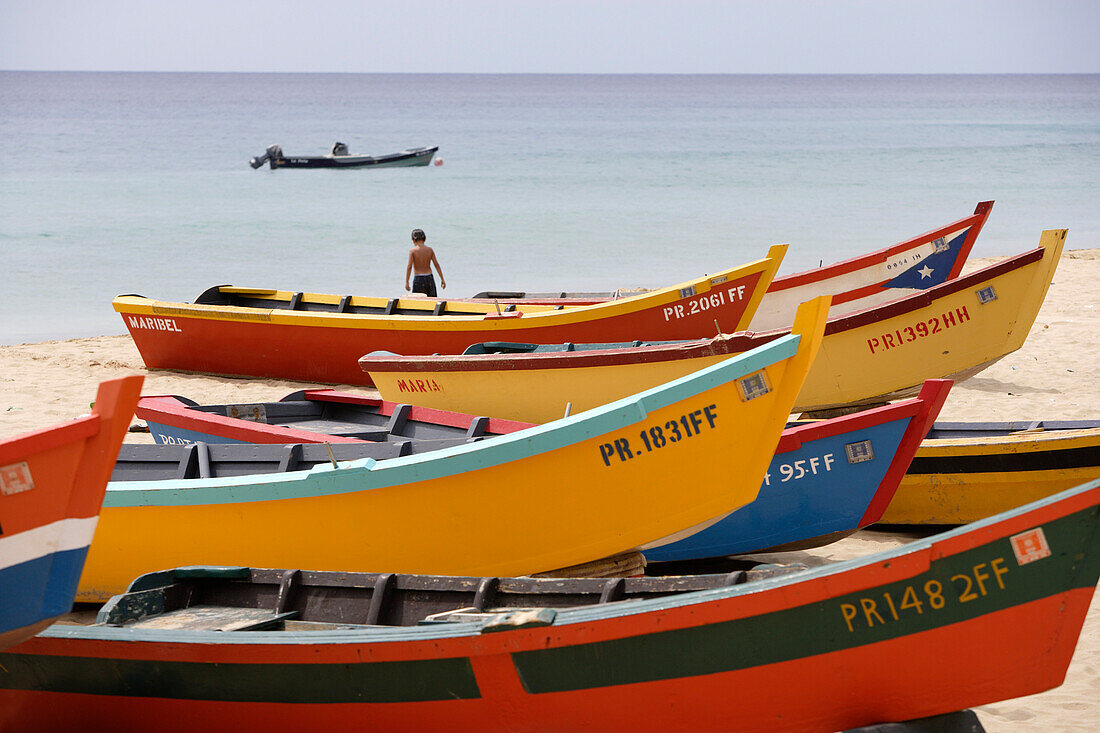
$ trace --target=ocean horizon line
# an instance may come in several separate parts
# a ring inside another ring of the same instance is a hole
[[[155,75],[274,75],[297,76],[392,76],[410,77],[439,76],[472,77],[484,76],[537,77],[709,77],[913,77],[933,78],[956,77],[1079,77],[1100,76],[1100,71],[1092,72],[562,72],[542,71],[538,72],[472,71],[312,71],[198,70],[70,69],[34,69],[4,68],[0,73],[26,74],[114,74]]]

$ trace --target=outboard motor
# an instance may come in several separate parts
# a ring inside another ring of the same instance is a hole
[[[275,169],[275,160],[284,157],[280,145],[270,145],[264,154],[250,159],[250,164],[253,169],[257,169],[262,166],[265,162],[270,162],[270,168]]]
[[[349,155],[349,153],[347,145],[341,142],[337,142],[332,146],[331,154],[335,156],[344,156]]]

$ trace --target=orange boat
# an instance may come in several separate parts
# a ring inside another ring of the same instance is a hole
[[[59,425],[0,442],[0,650],[29,638],[70,610],[114,463],[138,398],[143,377],[135,376],[101,383],[92,413]]]
[[[552,342],[556,340],[674,339],[699,338],[723,330],[732,332],[746,328],[786,252],[785,244],[772,247],[765,258],[674,286],[615,301],[566,309],[547,305],[497,306],[481,303],[357,297],[222,286],[208,289],[193,303],[162,302],[136,295],[121,295],[113,300],[147,366],[217,374],[295,379],[322,383],[371,384],[369,376],[358,367],[357,359],[365,353],[379,350],[410,354],[460,353],[471,344],[489,340]]]
[[[700,578],[623,578],[583,581],[256,570],[248,567],[192,568],[144,575],[105,607],[94,626],[56,626],[0,656],[0,729],[25,732],[65,730],[284,730],[609,731],[832,731],[938,715],[1047,690],[1062,684],[1100,575],[1100,481],[953,531],[863,558],[752,582],[740,571],[703,590]],[[712,480],[704,469],[684,481]]]

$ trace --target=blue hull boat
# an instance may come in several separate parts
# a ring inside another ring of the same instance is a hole
[[[894,494],[925,434],[930,430],[952,385],[951,380],[928,380],[916,398],[838,418],[808,423],[785,430],[756,500],[692,536],[658,547],[642,549],[649,562],[690,560],[753,552],[802,549],[825,545],[879,520]]]

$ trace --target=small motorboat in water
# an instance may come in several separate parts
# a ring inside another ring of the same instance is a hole
[[[329,154],[318,156],[285,156],[279,145],[272,145],[267,148],[265,153],[250,160],[250,165],[255,169],[261,167],[265,162],[269,163],[271,169],[286,168],[349,168],[372,167],[405,167],[428,166],[439,146],[412,148],[401,152],[378,156],[364,155],[351,155],[348,151],[347,145],[337,141]]]

